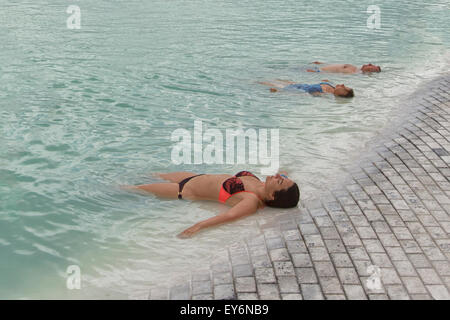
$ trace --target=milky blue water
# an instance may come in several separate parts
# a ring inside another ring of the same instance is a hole
[[[0,298],[145,298],[151,285],[159,284],[191,268],[202,268],[215,250],[244,236],[258,233],[258,223],[269,219],[279,211],[267,208],[255,216],[207,231],[190,240],[178,240],[175,235],[192,224],[224,210],[220,205],[163,200],[121,191],[117,185],[155,182],[151,172],[181,171],[234,173],[244,168],[259,173],[259,165],[176,165],[171,162],[172,132],[179,127],[192,130],[195,120],[202,120],[208,127],[217,129],[278,128],[280,132],[280,163],[302,187],[302,199],[309,199],[322,190],[358,156],[358,151],[385,126],[405,98],[423,84],[449,69],[449,1],[376,1],[381,10],[381,29],[367,29],[369,1],[204,1],[196,0],[112,1],[92,0],[70,1],[0,1]],[[298,94],[271,93],[256,81],[269,81],[278,78],[313,84],[325,78],[355,88],[355,98],[347,100]],[[382,66],[383,73],[370,75],[330,75],[301,72],[313,60],[360,65],[371,62]],[[71,265],[80,266],[83,285],[79,291],[66,288],[66,268]],[[66,9],[72,3],[81,8],[81,30],[68,30]]]

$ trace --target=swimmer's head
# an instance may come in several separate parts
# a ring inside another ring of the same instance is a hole
[[[354,97],[354,92],[352,88],[347,87],[343,84],[339,84],[335,86],[334,95],[336,96],[349,98]]]
[[[381,70],[380,66],[373,65],[370,63],[365,65],[364,64],[361,68],[361,71],[365,73],[374,72],[381,72]]]
[[[268,196],[265,200],[265,203],[267,206],[281,208],[289,208],[296,207],[298,203],[299,199],[300,193],[298,186],[295,182],[284,176],[284,177],[279,174],[275,174],[277,175],[267,177],[265,184],[265,191]]]

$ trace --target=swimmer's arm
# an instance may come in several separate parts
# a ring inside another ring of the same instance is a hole
[[[315,64],[325,64],[323,62],[315,61],[311,63]]]
[[[200,222],[183,231],[183,232],[178,235],[179,238],[186,238],[190,237],[202,229],[203,229],[220,224],[229,222],[252,214],[256,212],[258,208],[258,202],[251,198],[246,198],[248,199],[244,199],[234,206],[225,212],[213,217]]]

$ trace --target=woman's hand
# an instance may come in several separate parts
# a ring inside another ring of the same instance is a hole
[[[182,239],[190,238],[191,237],[201,229],[201,227],[199,224],[195,224],[182,232],[176,236],[179,238]]]
[[[249,195],[231,208],[225,212],[218,215],[202,221],[194,225],[177,235],[177,237],[183,239],[191,237],[200,230],[206,228],[227,222],[246,216],[250,215],[256,212],[258,208],[259,203],[259,199],[254,195]]]

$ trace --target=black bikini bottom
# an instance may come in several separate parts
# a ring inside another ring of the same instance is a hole
[[[196,175],[186,178],[179,183],[179,186],[178,199],[182,199],[182,194],[181,194],[185,184],[190,180],[193,178],[197,177],[198,176],[205,175],[203,174],[200,174]]]

